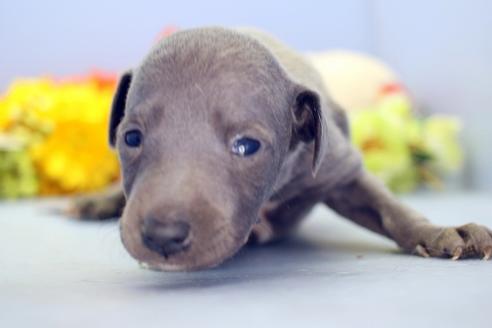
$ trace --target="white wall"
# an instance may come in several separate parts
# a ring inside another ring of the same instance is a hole
[[[378,0],[373,2],[373,16],[375,40],[373,50],[397,69],[414,94],[424,106],[434,111],[453,113],[461,117],[465,125],[464,140],[469,161],[466,173],[466,185],[478,188],[492,190],[492,13],[492,1],[480,0],[469,1],[439,0],[428,1],[416,0],[411,2]]]
[[[56,74],[79,73],[94,66],[117,70],[125,69],[141,59],[164,26],[171,24],[185,28],[199,25],[255,26],[268,30],[299,49],[323,49],[329,47],[342,47],[363,50],[369,49],[369,34],[367,12],[367,5],[364,1],[350,0],[339,3],[307,0],[295,5],[286,4],[287,1],[270,1],[252,0],[239,4],[235,1],[220,0],[204,1],[122,1],[114,0],[56,1],[0,0],[0,41],[1,53],[0,88],[4,88],[14,76],[40,74],[48,72]]]

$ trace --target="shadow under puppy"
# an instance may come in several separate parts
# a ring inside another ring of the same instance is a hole
[[[79,200],[72,210],[80,218],[101,219],[122,215],[120,226],[123,244],[133,257],[150,268],[160,270],[191,270],[215,266],[235,254],[248,240],[263,243],[285,236],[320,201],[342,215],[367,228],[394,240],[403,250],[425,256],[458,258],[467,257],[491,258],[492,252],[492,233],[488,228],[474,224],[448,228],[435,226],[421,215],[404,206],[373,177],[362,168],[360,154],[350,145],[346,115],[330,98],[317,73],[301,56],[269,36],[257,31],[239,31],[220,28],[202,28],[178,32],[158,43],[139,66],[122,76],[113,102],[109,134],[110,144],[117,149],[122,167],[123,187],[100,196]]]

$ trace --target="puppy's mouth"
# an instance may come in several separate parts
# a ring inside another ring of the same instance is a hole
[[[180,255],[165,255],[159,254],[155,257],[148,257],[144,260],[137,259],[141,268],[157,271],[194,271],[213,268],[221,264],[236,254],[243,244],[238,244],[237,246],[218,252],[193,252],[190,247]],[[212,248],[217,249],[216,245],[211,247]]]
[[[159,271],[192,271],[215,267],[231,257],[248,241],[249,232],[240,237],[231,228],[223,227],[213,230],[200,228],[200,226],[177,221],[162,225],[154,223],[140,225],[140,230],[136,223],[123,217],[120,226],[122,242],[127,250],[140,264],[144,268]]]
[[[179,246],[180,250],[175,252],[169,252],[169,249],[163,250],[158,248],[153,244],[144,241],[139,245],[137,250],[129,248],[124,240],[123,243],[129,252],[139,263],[142,268],[157,271],[194,271],[204,269],[212,268],[219,265],[236,254],[245,242],[228,242],[227,238],[222,237],[220,241],[214,239],[200,245],[196,245],[192,239],[183,247]]]

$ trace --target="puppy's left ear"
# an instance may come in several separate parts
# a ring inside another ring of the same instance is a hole
[[[299,138],[302,142],[309,143],[314,141],[314,150],[312,166],[312,171],[314,177],[320,168],[326,150],[326,143],[327,125],[323,116],[323,113],[321,108],[319,95],[315,92],[301,87],[296,93],[293,111],[293,132],[295,137]]]
[[[132,78],[132,71],[128,71],[124,72],[120,79],[112,102],[110,118],[109,129],[109,142],[111,147],[114,147],[116,142],[116,136],[117,128],[123,118],[125,113],[126,101],[128,92]]]

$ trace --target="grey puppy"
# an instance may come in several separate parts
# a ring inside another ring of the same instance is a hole
[[[103,195],[79,200],[73,209],[76,215],[83,218],[102,219],[122,214],[120,225],[123,244],[134,258],[151,268],[159,270],[191,270],[215,266],[235,254],[248,240],[263,243],[283,237],[320,201],[340,214],[373,231],[392,239],[405,251],[425,256],[458,258],[469,257],[491,258],[492,252],[492,233],[488,228],[474,224],[457,227],[439,227],[432,224],[423,216],[400,203],[383,185],[362,168],[360,155],[350,144],[346,114],[331,100],[316,71],[299,55],[271,37],[256,31],[239,31],[220,28],[199,28],[176,33],[157,44],[140,65],[122,76],[113,103],[109,130],[110,145],[117,147],[122,169],[123,187]]]

